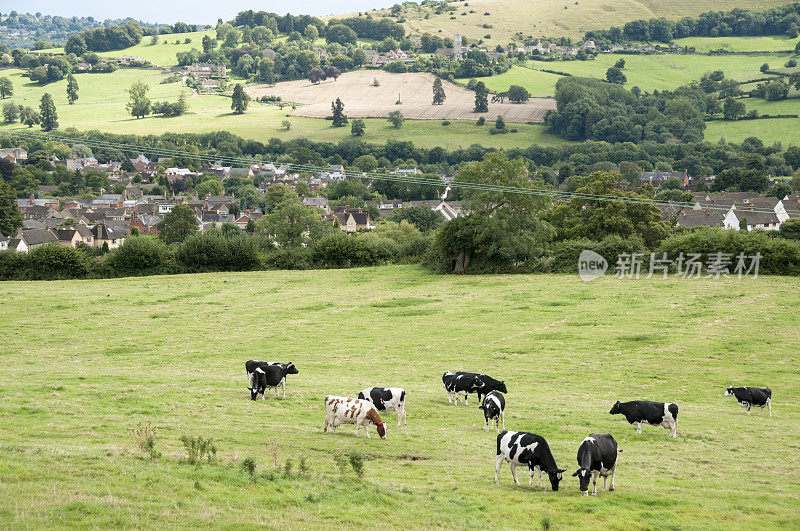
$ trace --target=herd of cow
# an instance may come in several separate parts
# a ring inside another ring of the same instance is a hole
[[[494,421],[497,434],[497,449],[495,469],[495,483],[499,482],[499,473],[503,463],[508,461],[515,484],[519,484],[516,472],[516,466],[526,466],[529,472],[529,486],[532,486],[534,474],[538,472],[537,486],[541,486],[541,477],[543,470],[548,476],[553,490],[557,492],[564,470],[559,468],[546,440],[542,437],[533,433],[505,430],[504,416],[506,384],[484,374],[465,372],[447,372],[441,377],[450,402],[457,405],[460,398],[468,405],[469,394],[476,393],[485,419],[484,430],[490,429],[489,421]],[[386,438],[387,426],[377,411],[396,411],[398,420],[398,427],[406,425],[405,390],[401,388],[370,387],[358,393],[357,397],[325,396],[326,417],[324,431],[331,427],[334,432],[343,423],[356,424],[356,437],[362,427],[369,439],[368,427],[374,426],[380,438]],[[580,490],[587,496],[590,479],[593,485],[593,495],[597,494],[597,477],[603,477],[604,483],[603,490],[614,491],[614,477],[619,449],[615,440],[610,434],[591,434],[582,441],[577,452],[578,469],[571,475],[578,478]],[[677,436],[678,408],[677,404],[638,400],[627,402],[615,402],[609,414],[621,414],[640,434],[642,423],[663,426],[673,438]],[[264,362],[250,359],[245,363],[251,400],[256,400],[259,394],[265,399],[265,391],[274,389],[276,398],[281,387],[285,398],[286,375],[299,373],[294,363]],[[771,390],[767,388],[745,387],[728,387],[723,396],[734,396],[750,415],[751,407],[768,408],[771,417]]]

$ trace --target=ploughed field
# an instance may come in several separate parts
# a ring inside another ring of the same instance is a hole
[[[345,72],[337,79],[314,84],[307,80],[300,80],[277,83],[273,86],[261,85],[246,87],[246,92],[253,98],[272,95],[279,96],[285,101],[301,104],[293,114],[299,116],[322,118],[331,116],[331,102],[339,97],[345,105],[344,112],[349,117],[385,117],[393,111],[400,111],[404,117],[411,119],[450,120],[476,120],[481,116],[494,120],[499,114],[508,122],[542,122],[547,111],[555,109],[555,100],[548,98],[532,98],[526,103],[515,104],[508,101],[492,103],[490,95],[488,113],[473,113],[475,92],[446,81],[442,83],[447,98],[442,105],[432,105],[434,75],[426,73],[414,73],[396,74],[378,70]],[[376,79],[379,86],[373,86]],[[398,98],[402,103],[397,105]]]
[[[349,270],[235,273],[56,282],[5,282],[0,293],[3,337],[0,352],[0,527],[87,526],[243,526],[460,527],[493,526],[513,528],[608,526],[618,528],[799,526],[800,410],[800,329],[798,322],[800,279],[779,277],[739,280],[601,280],[584,284],[575,276],[435,276],[413,265]],[[473,395],[469,407],[449,405],[440,380],[446,369],[482,372],[506,381],[506,429],[532,431],[546,438],[560,467],[567,469],[561,490],[513,485],[507,463],[494,486],[495,432],[482,432],[483,419]],[[351,424],[323,434],[325,394],[350,395],[372,385],[405,387],[407,394],[408,428],[397,429],[395,413],[386,413],[388,439],[355,437]],[[621,447],[614,491],[585,499],[578,490],[575,454],[580,443],[590,433],[611,433]],[[647,399],[676,402],[680,408],[677,439],[670,439],[663,428],[644,426],[642,435],[608,409],[617,400]],[[250,402],[243,365],[250,358],[296,363],[300,374],[288,376],[287,398]],[[773,418],[749,416],[723,391],[730,385],[769,386],[773,392]],[[181,435],[213,437],[218,451],[215,464],[190,465],[180,440]],[[156,429],[157,460],[138,450],[129,429],[148,422]],[[364,479],[339,471],[333,456],[354,452],[364,458]],[[254,480],[241,464],[248,456],[255,459]],[[301,455],[311,470],[298,473]]]

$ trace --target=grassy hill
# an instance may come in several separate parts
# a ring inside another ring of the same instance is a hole
[[[80,74],[76,76],[80,88],[78,102],[70,107],[66,100],[66,80],[42,86],[31,83],[23,76],[21,70],[0,70],[0,74],[10,77],[15,87],[14,97],[5,100],[38,108],[40,98],[46,91],[52,95],[57,108],[61,128],[74,127],[83,130],[93,129],[117,133],[160,134],[168,130],[178,132],[209,132],[223,130],[248,138],[263,140],[274,137],[286,140],[297,138],[309,138],[319,141],[336,141],[352,138],[349,127],[333,128],[330,121],[322,119],[294,117],[290,107],[281,110],[277,106],[253,102],[244,115],[233,115],[230,106],[230,98],[224,95],[195,95],[180,83],[159,84],[166,76],[158,70],[121,69],[110,74]],[[488,126],[480,127],[475,125],[475,121],[454,121],[448,126],[443,126],[441,121],[419,120],[407,120],[401,128],[394,128],[385,119],[366,119],[367,128],[363,140],[374,143],[384,143],[387,139],[412,140],[420,147],[441,147],[452,149],[477,143],[491,147],[526,147],[532,144],[553,145],[565,143],[562,139],[546,133],[542,125],[514,124],[519,132],[502,135],[490,135]],[[149,97],[154,101],[175,101],[181,92],[188,95],[189,111],[185,116],[166,118],[152,116],[135,120],[125,109],[129,96],[126,90],[138,79],[150,85]],[[282,128],[282,122],[287,119],[292,123],[289,132]],[[17,123],[12,125],[2,124],[0,129],[24,127]]]
[[[214,274],[61,282],[4,282],[0,318],[7,328],[0,381],[0,520],[1,527],[312,526],[473,527],[611,527],[796,527],[800,525],[796,504],[800,489],[793,477],[800,464],[796,434],[800,426],[798,363],[798,279],[777,277],[739,280],[600,280],[588,285],[571,276],[434,276],[412,265],[350,270]],[[494,486],[495,432],[482,432],[483,418],[475,406],[449,406],[440,379],[444,370],[478,370],[506,380],[508,386],[506,428],[535,432],[547,438],[558,464],[572,474],[578,445],[591,432],[611,433],[621,446],[615,492],[584,498],[575,479],[566,475],[559,492],[513,485],[507,464]],[[383,415],[389,426],[387,440],[354,438],[352,425],[323,434],[325,394],[353,395],[371,385],[403,386],[407,391],[408,428],[398,430],[394,413]],[[663,428],[644,426],[641,436],[620,417],[607,414],[613,401],[640,398],[676,401],[680,407],[678,439],[669,439]],[[243,365],[250,358],[295,362],[301,373],[288,377],[287,398],[250,402]],[[774,398],[774,418],[749,416],[722,392],[729,384],[770,385]],[[216,464],[187,465],[180,436],[214,437],[218,451]],[[160,459],[146,458],[129,429],[151,422]],[[363,456],[365,480],[338,472],[335,453]],[[247,456],[256,459],[254,479],[240,466]],[[311,467],[305,477],[297,477],[300,457]]]
[[[672,2],[661,0],[586,0],[567,1],[556,0],[469,0],[449,3],[451,10],[437,15],[433,8],[406,4],[399,15],[407,21],[403,24],[409,31],[416,34],[429,33],[452,37],[453,33],[461,33],[473,41],[480,39],[489,44],[507,44],[517,32],[536,37],[549,37],[568,36],[579,39],[587,30],[607,28],[612,25],[622,25],[627,21],[661,16],[676,20],[686,16],[694,16],[707,11],[724,11],[736,8],[760,10],[787,4],[786,0],[724,0],[720,1],[704,0],[694,1],[680,0]],[[375,17],[389,14],[389,10],[373,10],[368,13]],[[493,26],[485,29],[484,24]]]

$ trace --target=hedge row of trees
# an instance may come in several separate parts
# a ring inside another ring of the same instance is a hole
[[[626,41],[657,41],[666,43],[678,38],[695,36],[712,37],[735,36],[786,35],[795,39],[800,31],[800,3],[796,2],[785,6],[759,11],[752,11],[738,8],[730,11],[711,11],[700,14],[697,18],[687,17],[675,22],[664,17],[627,22],[622,28],[614,26],[608,29],[590,31],[585,34],[585,39],[592,39],[600,43],[618,43]]]
[[[144,34],[141,26],[135,21],[130,21],[125,24],[106,28],[100,28],[89,30],[76,34],[70,35],[65,45],[65,52],[80,56],[88,51],[99,52],[124,49],[139,44]]]

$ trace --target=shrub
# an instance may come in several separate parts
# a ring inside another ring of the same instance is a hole
[[[263,264],[266,269],[275,270],[303,270],[312,268],[310,251],[306,248],[283,247],[272,250],[266,253],[263,258]]]
[[[251,479],[255,478],[256,463],[255,458],[251,457],[247,457],[242,461],[240,465],[244,471],[248,473]]]
[[[86,277],[90,271],[90,262],[85,254],[74,248],[61,245],[57,243],[49,243],[34,248],[28,254],[28,261],[31,278],[38,280],[43,279],[47,280],[81,278]]]
[[[152,426],[149,421],[146,423],[139,422],[135,428],[127,428],[132,434],[138,448],[152,459],[159,459],[162,454],[155,447],[156,430]]]
[[[260,263],[255,241],[250,237],[243,235],[224,236],[220,231],[212,230],[191,235],[180,246],[177,252],[177,259],[190,270],[195,272],[210,271],[245,271],[255,269]]]
[[[210,463],[216,458],[217,449],[212,438],[203,438],[202,436],[194,437],[183,435],[180,439],[187,453],[187,461],[192,464],[196,464],[204,458]]]
[[[475,125],[482,126],[486,123],[486,121],[485,117],[481,116],[482,117],[479,117]]]
[[[364,475],[364,459],[363,454],[357,452],[353,452],[349,454],[349,460],[352,468],[355,474],[359,480],[363,479]]]
[[[359,256],[359,244],[356,239],[340,231],[326,235],[312,245],[311,255],[314,261],[320,264],[324,267],[349,267],[357,263]]]
[[[28,261],[28,254],[18,252],[13,250],[0,251],[0,280],[21,280],[27,278],[29,272]]]
[[[173,272],[175,268],[174,257],[172,253],[162,240],[149,236],[136,236],[127,238],[123,244],[109,254],[108,262],[114,273],[123,276],[155,274]]]

